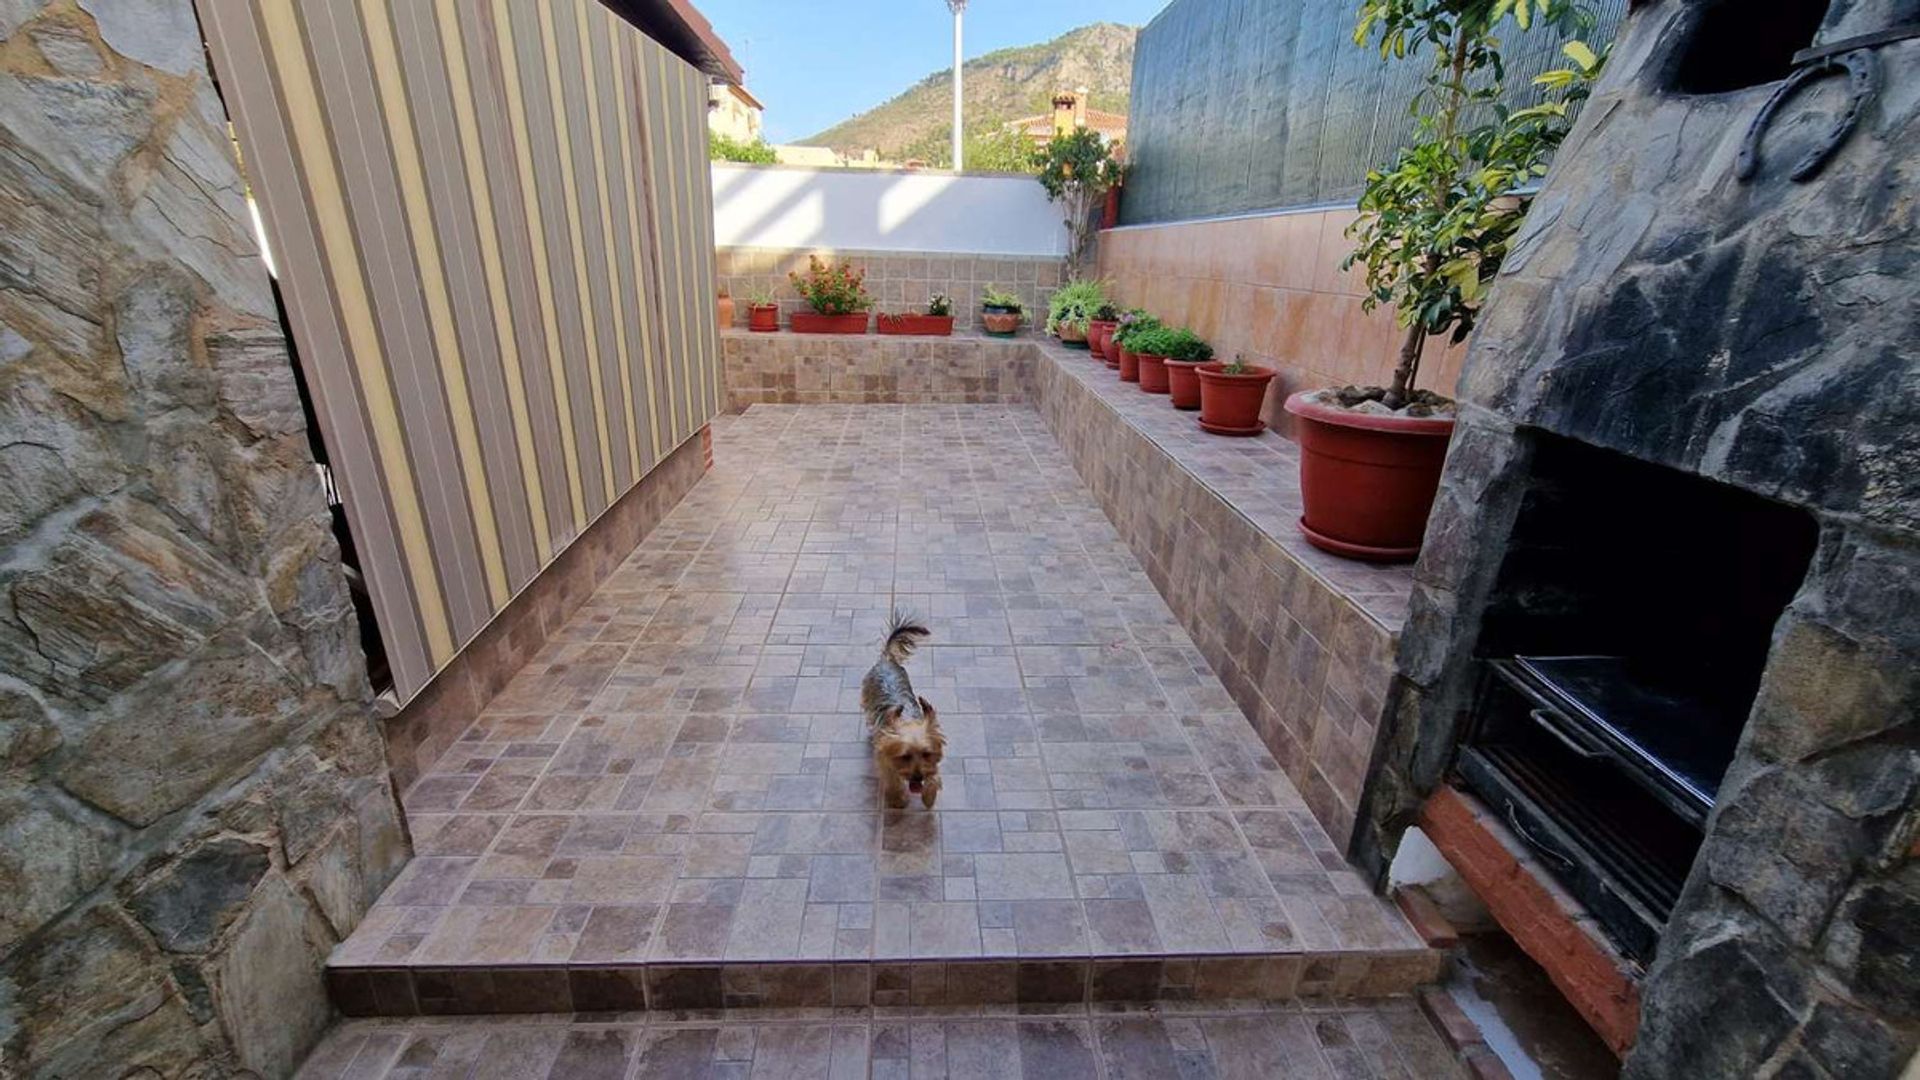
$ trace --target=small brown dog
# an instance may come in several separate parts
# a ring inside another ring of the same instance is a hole
[[[896,614],[891,621],[880,658],[863,679],[861,702],[869,723],[876,770],[882,782],[886,805],[894,810],[906,807],[908,793],[918,794],[925,808],[932,809],[942,784],[938,772],[945,745],[933,705],[915,694],[903,664],[930,631],[909,616]]]

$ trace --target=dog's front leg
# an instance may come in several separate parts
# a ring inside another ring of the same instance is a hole
[[[897,773],[882,767],[882,782],[885,805],[890,809],[904,809],[908,803],[906,786]]]
[[[941,787],[941,780],[937,777],[931,777],[924,782],[921,796],[923,807],[929,810],[933,808]]]

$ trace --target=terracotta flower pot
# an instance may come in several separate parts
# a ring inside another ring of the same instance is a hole
[[[1164,365],[1167,375],[1168,391],[1173,408],[1184,410],[1193,410],[1201,407],[1201,385],[1197,371],[1202,362],[1169,360]]]
[[[1117,366],[1121,382],[1138,382],[1140,378],[1140,355],[1129,350],[1119,349]]]
[[[1055,333],[1062,343],[1071,347],[1082,348],[1088,348],[1088,328],[1083,325],[1078,325],[1068,322],[1062,322],[1057,325]]]
[[[1241,373],[1228,373],[1224,362],[1214,361],[1199,365],[1196,370],[1200,384],[1201,397],[1199,422],[1204,431],[1223,435],[1248,436],[1260,434],[1266,426],[1260,415],[1268,384],[1276,373],[1271,369],[1249,365]]]
[[[926,314],[909,313],[896,315],[884,314],[876,316],[875,324],[878,334],[887,335],[951,336],[954,320],[953,316],[938,316]]]
[[[981,313],[982,327],[987,334],[998,336],[1012,336],[1017,333],[1022,320],[1022,313],[1010,309],[991,307],[983,307]]]
[[[868,315],[864,312],[857,312],[841,314],[822,314],[814,312],[797,312],[790,317],[790,328],[797,333],[834,334],[865,334],[868,330]]]
[[[1139,387],[1143,392],[1164,394],[1168,392],[1168,377],[1164,357],[1137,352],[1138,376]]]
[[[1117,321],[1105,320],[1091,320],[1089,324],[1089,342],[1091,348],[1098,357],[1105,359],[1111,347],[1112,336],[1117,326]]]
[[[773,332],[779,330],[779,309],[776,305],[749,306],[749,330],[759,332]]]
[[[1437,488],[1454,422],[1452,418],[1410,417],[1356,413],[1308,399],[1310,390],[1289,396],[1285,408],[1298,419],[1304,513],[1298,524],[1309,542],[1326,551],[1370,562],[1411,561],[1418,553]]]
[[[722,295],[717,298],[717,319],[719,326],[723,329],[730,329],[734,326],[736,311],[736,301],[730,296]]]

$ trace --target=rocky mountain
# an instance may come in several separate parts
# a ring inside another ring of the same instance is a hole
[[[979,131],[1016,118],[1050,111],[1050,97],[1058,90],[1087,86],[1093,108],[1124,113],[1127,108],[1137,28],[1109,23],[1082,26],[1046,43],[997,50],[965,63],[963,85],[968,131]],[[826,146],[853,153],[874,146],[887,158],[905,158],[946,138],[951,124],[951,73],[943,68],[881,105],[800,141],[803,145]]]

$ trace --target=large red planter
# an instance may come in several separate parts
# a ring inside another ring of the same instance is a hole
[[[1143,392],[1164,394],[1168,392],[1168,379],[1164,357],[1137,353],[1139,387]]]
[[[1117,352],[1118,358],[1116,365],[1120,380],[1124,382],[1138,382],[1140,378],[1140,355],[1129,350],[1121,349]]]
[[[1173,408],[1184,410],[1194,410],[1201,408],[1201,387],[1197,371],[1202,362],[1169,360],[1165,362],[1167,388]]]
[[[757,332],[776,332],[779,328],[779,308],[775,305],[749,306],[749,330]]]
[[[1452,418],[1423,418],[1356,413],[1310,400],[1307,391],[1289,396],[1285,408],[1298,419],[1304,513],[1299,524],[1308,541],[1323,550],[1358,559],[1380,562],[1408,561],[1416,557],[1436,493],[1454,423]]]
[[[954,320],[953,316],[940,316],[908,313],[895,315],[883,314],[876,316],[875,325],[878,333],[884,335],[951,336]]]
[[[866,334],[868,329],[868,315],[864,312],[831,315],[812,312],[797,312],[790,317],[790,329],[797,333],[830,334]]]
[[[1198,365],[1196,369],[1201,393],[1199,422],[1202,429],[1214,434],[1237,436],[1259,435],[1267,427],[1260,416],[1268,385],[1276,374],[1272,369],[1249,365],[1242,372],[1228,373],[1224,362],[1215,361]]]

